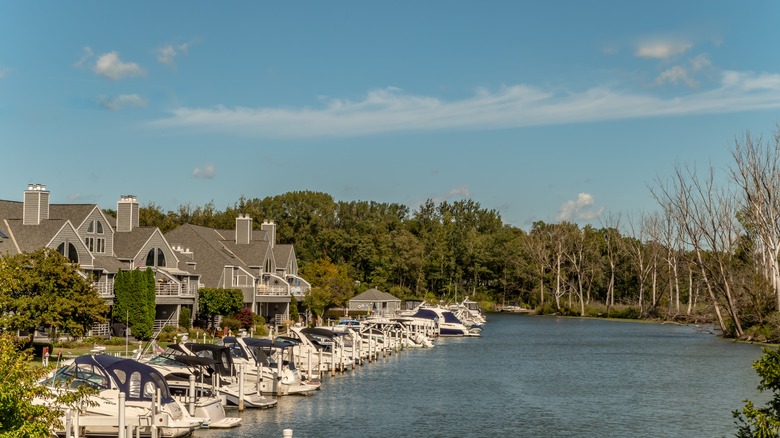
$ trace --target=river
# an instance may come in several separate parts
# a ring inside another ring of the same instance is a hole
[[[769,398],[756,390],[759,379],[751,365],[761,354],[760,346],[736,343],[719,338],[698,327],[570,318],[540,317],[510,314],[490,314],[481,338],[439,338],[434,349],[408,350],[335,377],[325,377],[321,390],[311,397],[281,397],[276,408],[263,411],[248,410],[240,414],[244,423],[235,430],[198,430],[193,436],[208,438],[282,437],[282,429],[292,429],[294,438],[333,437],[541,437],[545,436],[618,437],[708,437],[732,436],[736,430],[731,412],[741,407],[746,397],[762,404]]]

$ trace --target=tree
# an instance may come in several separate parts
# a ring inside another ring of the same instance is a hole
[[[295,296],[291,296],[291,299],[289,307],[289,318],[296,323],[299,321],[298,301],[297,300]]]
[[[156,296],[154,274],[150,267],[145,270],[120,271],[115,278],[114,283],[115,301],[113,311],[114,321],[126,322],[131,330],[132,335],[139,339],[151,339],[153,332],[155,314]]]
[[[780,350],[764,348],[763,355],[752,365],[761,379],[758,387],[759,391],[772,390],[773,397],[764,408],[757,408],[752,401],[746,400],[742,411],[736,410],[732,412],[736,423],[739,427],[739,432],[735,435],[741,438],[759,437],[764,438],[780,436]]]
[[[36,366],[29,363],[32,358],[32,350],[21,350],[13,338],[7,334],[0,336],[0,403],[0,438],[47,438],[51,436],[52,427],[62,428],[61,419],[63,407],[73,406],[94,390],[84,385],[75,392],[67,391],[56,397],[45,386],[38,383],[52,368]],[[45,403],[33,403],[36,399],[45,401]]]
[[[180,311],[178,325],[183,328],[189,330],[191,327],[191,322],[192,316],[190,307],[182,307]]]
[[[210,327],[213,327],[215,320],[217,316],[232,316],[239,312],[243,307],[243,295],[240,289],[203,288],[198,290],[198,312],[200,316],[208,321]]]
[[[44,248],[33,252],[0,258],[0,319],[0,327],[10,331],[27,330],[32,341],[36,329],[40,327],[52,327],[78,337],[83,336],[93,324],[105,322],[108,307],[89,281],[84,278],[77,266],[70,264],[67,259],[54,250]]]

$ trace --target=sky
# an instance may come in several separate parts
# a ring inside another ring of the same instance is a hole
[[[0,183],[0,199],[20,200],[29,183],[46,184],[53,203],[95,203],[113,209],[122,194],[135,194],[142,206],[152,202],[165,210],[213,203],[219,210],[235,204],[241,197],[258,198],[305,190],[329,193],[337,201],[370,201],[406,204],[413,210],[427,199],[442,202],[469,198],[499,213],[505,223],[527,230],[535,220],[603,224],[618,215],[629,216],[657,209],[649,189],[682,164],[727,169],[734,143],[747,132],[771,139],[780,121],[779,1],[685,1],[408,1],[160,2],[46,1],[24,2],[0,0]]]

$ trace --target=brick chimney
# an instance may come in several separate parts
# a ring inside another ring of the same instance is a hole
[[[264,220],[261,226],[261,230],[265,231],[271,247],[272,248],[275,246],[276,234],[275,235],[276,227],[273,220]]]
[[[117,221],[116,223],[118,232],[127,232],[131,231],[135,228],[139,227],[139,205],[135,195],[121,195],[120,199],[117,204]]]
[[[236,219],[235,228],[235,238],[236,244],[250,244],[252,237],[252,230],[253,222],[250,216],[248,215],[239,214]]]
[[[41,221],[49,219],[49,204],[50,192],[46,190],[46,186],[42,184],[28,184],[28,189],[24,192],[23,215],[23,225],[39,225]]]

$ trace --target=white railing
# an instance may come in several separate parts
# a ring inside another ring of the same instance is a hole
[[[188,288],[186,285],[182,285],[175,283],[156,283],[156,296],[195,296],[197,293],[197,285],[192,285]]]
[[[311,287],[307,286],[291,286],[290,288],[290,292],[292,295],[299,296],[303,296],[307,294]]]
[[[153,326],[153,332],[157,333],[161,331],[165,326],[172,326],[177,327],[178,325],[178,321],[174,321],[170,318],[167,320],[155,320]]]
[[[93,283],[93,285],[100,297],[109,298],[114,296],[113,283],[103,282],[96,282],[98,283]]]
[[[97,324],[93,325],[87,334],[87,336],[91,337],[98,336],[110,336],[110,327],[108,323],[101,324]]]
[[[289,295],[288,287],[286,286],[275,285],[259,284],[256,289],[256,295],[275,295],[280,296]]]

